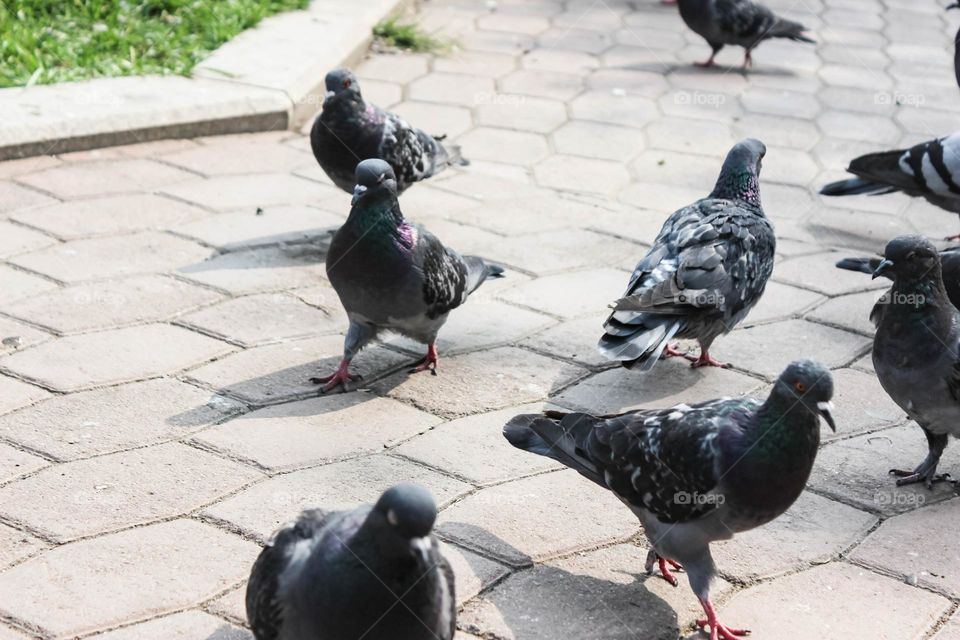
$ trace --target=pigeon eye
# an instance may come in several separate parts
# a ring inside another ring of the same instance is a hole
[[[348,88],[352,85],[351,80],[347,79],[348,80],[344,80],[342,84],[343,88]]]
[[[796,382],[795,384],[795,388],[798,392],[802,393],[806,391],[807,389],[807,385],[802,382]]]

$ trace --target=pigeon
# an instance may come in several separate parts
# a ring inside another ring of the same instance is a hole
[[[960,131],[947,136],[920,143],[910,148],[866,154],[851,161],[847,171],[858,177],[833,182],[824,186],[819,193],[827,196],[868,195],[880,195],[899,191],[914,197],[922,197],[932,204],[949,211],[960,214]],[[960,234],[946,239],[951,240],[960,239]]]
[[[392,331],[427,344],[428,351],[411,372],[429,370],[435,375],[438,358],[435,340],[450,311],[458,307],[489,277],[502,277],[504,269],[475,256],[464,256],[444,246],[441,241],[423,227],[406,221],[398,203],[396,173],[386,161],[368,158],[356,166],[356,181],[351,210],[347,220],[332,238],[326,260],[326,273],[348,315],[349,325],[345,340],[343,358],[335,372],[330,376],[310,379],[315,384],[325,384],[323,392],[359,379],[348,371],[351,360],[371,340],[384,331]]]
[[[768,8],[752,0],[678,0],[679,13],[688,27],[706,40],[712,49],[710,58],[696,66],[707,67],[713,66],[716,54],[726,45],[742,46],[745,50],[744,69],[752,65],[751,51],[762,41],[773,38],[782,38],[809,43],[816,42],[802,33],[807,30],[802,24],[781,18]]]
[[[894,469],[889,472],[898,478],[897,485],[922,482],[928,488],[947,476],[937,474],[938,463],[950,435],[960,436],[960,358],[958,352],[960,337],[960,312],[950,301],[944,287],[939,256],[933,244],[921,236],[906,235],[895,238],[886,245],[883,258],[873,275],[892,278],[893,286],[874,306],[870,316],[876,327],[872,355],[875,371],[884,391],[922,428],[928,443],[928,456],[913,470]]]
[[[820,441],[819,416],[835,431],[830,402],[834,387],[829,369],[810,360],[791,363],[779,377],[764,403],[748,397],[718,399],[692,405],[680,404],[668,409],[652,409],[598,417],[586,414],[551,411],[514,417],[504,428],[504,436],[513,446],[558,461],[615,494],[639,518],[650,544],[646,570],[651,573],[656,562],[664,579],[677,587],[678,581],[669,568],[683,569],[706,615],[697,625],[710,628],[711,640],[730,640],[750,632],[720,624],[708,593],[716,570],[708,545],[765,524],[785,512],[802,493],[812,468]]]
[[[760,202],[759,173],[766,148],[759,140],[747,139],[736,144],[727,155],[714,189],[709,196],[674,212],[665,222],[651,249],[635,268],[624,296],[612,305],[614,309],[604,325],[605,331],[598,344],[600,353],[626,367],[649,371],[662,355],[689,357],[668,344],[673,338],[694,338],[699,341],[701,353],[692,366],[727,366],[710,357],[709,349],[715,338],[732,330],[758,301],[772,272],[776,240],[771,223],[765,216]]]
[[[943,283],[949,299],[954,306],[960,308],[960,247],[952,247],[939,252],[943,278]],[[860,257],[856,258],[846,258],[839,261],[836,266],[841,269],[860,272],[868,274],[874,274],[882,261],[880,257]]]
[[[955,35],[954,42],[955,47],[954,52],[954,66],[955,76],[958,86],[960,86],[960,28]],[[947,10],[960,8],[960,2],[956,2],[946,7]]]
[[[373,158],[383,159],[391,165],[397,177],[398,194],[413,184],[435,175],[450,166],[469,164],[461,157],[459,146],[446,147],[441,143],[442,137],[434,137],[410,125],[398,116],[365,102],[360,92],[360,86],[354,74],[346,69],[337,69],[328,73],[325,79],[326,93],[322,112],[315,120],[310,137],[312,151],[320,166],[337,187],[349,193],[353,191],[354,169],[360,161]]]
[[[419,485],[401,484],[384,491],[375,505],[342,512],[304,511],[293,525],[280,530],[254,563],[246,590],[246,614],[256,640],[451,640],[455,632],[456,605],[453,573],[431,532],[438,512],[431,494]]]

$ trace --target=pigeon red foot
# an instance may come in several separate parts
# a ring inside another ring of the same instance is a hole
[[[334,373],[328,376],[322,377],[313,377],[309,379],[312,384],[323,384],[322,393],[327,393],[341,385],[346,392],[348,383],[361,380],[362,376],[358,374],[349,374],[349,368],[350,360],[343,359]]]
[[[690,364],[692,368],[708,367],[729,368],[729,363],[723,363],[713,358],[709,353],[707,349],[702,349],[699,357]]]
[[[720,623],[718,619],[714,608],[709,599],[704,599],[700,602],[708,618],[697,620],[697,624],[701,629],[710,628],[710,640],[737,640],[750,634],[750,630],[746,629],[734,629]]]
[[[438,364],[438,352],[435,344],[430,344],[426,355],[420,360],[416,364],[409,372],[410,374],[428,370],[436,377],[437,373],[436,369]]]

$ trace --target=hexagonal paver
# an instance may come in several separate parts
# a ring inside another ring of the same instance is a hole
[[[195,243],[166,234],[150,231],[132,235],[76,240],[31,253],[21,255],[12,259],[13,263],[64,282],[73,283],[85,280],[166,271],[187,264],[200,261],[209,255],[209,251]]]
[[[258,550],[256,545],[203,524],[188,520],[177,520],[62,546],[0,574],[0,610],[57,637],[66,637],[189,607],[222,591],[246,576]],[[43,580],[36,580],[39,571],[47,577]]]
[[[7,376],[0,375],[0,413],[5,413],[28,405],[49,395],[46,391],[38,387],[23,382]]]
[[[547,19],[542,17],[514,14],[492,13],[478,19],[477,24],[480,29],[497,31],[521,33],[531,35],[535,35],[544,31],[548,28],[550,23]]]
[[[612,161],[555,154],[534,167],[534,175],[541,186],[550,187],[564,191],[595,193],[609,195],[616,191],[629,180],[629,175],[621,163]]]
[[[474,160],[486,160],[523,165],[531,165],[547,156],[548,150],[546,140],[543,136],[532,133],[485,127],[478,127],[458,139],[458,143],[462,146],[464,156]]]
[[[956,640],[960,639],[960,614],[954,613],[946,624],[939,630],[937,634],[933,636],[932,640]]]
[[[46,544],[34,537],[5,525],[0,525],[0,568],[5,568],[11,564],[32,555],[45,548]],[[0,631],[0,638],[4,637]]]
[[[0,483],[4,483],[20,476],[26,475],[44,467],[49,464],[46,460],[13,447],[5,443],[0,442]]]
[[[230,292],[234,295],[267,291],[275,291],[293,287],[314,285],[321,280],[325,253],[319,253],[314,245],[271,246],[238,250],[197,261],[180,269],[179,274],[190,280]]]
[[[595,56],[582,52],[556,48],[539,48],[525,54],[520,61],[524,69],[570,73],[581,75],[598,66],[599,62]]]
[[[615,92],[607,91],[589,91],[574,99],[570,104],[571,112],[574,118],[630,127],[643,127],[656,117],[656,108],[654,103],[646,98],[630,95],[619,95]]]
[[[497,297],[543,312],[568,318],[590,315],[603,315],[608,304],[617,298],[629,279],[629,273],[612,269],[596,269],[540,278],[513,288]]]
[[[877,116],[860,113],[849,113],[837,111],[827,111],[817,116],[817,124],[825,134],[843,139],[864,141],[872,144],[885,145],[895,145],[900,137],[901,133],[898,127],[886,117]]]
[[[559,100],[568,100],[582,91],[583,87],[582,81],[577,75],[539,70],[522,69],[514,72],[499,81],[498,85],[504,92],[516,95],[534,96]]]
[[[334,187],[284,173],[264,173],[239,176],[230,175],[184,181],[166,188],[162,192],[176,198],[215,210],[226,211],[246,207],[252,209],[274,205],[314,204],[336,193]]]
[[[238,403],[175,380],[164,378],[54,397],[12,414],[0,417],[0,432],[5,438],[58,460],[73,460],[161,442],[182,437],[222,420],[243,408]]]
[[[823,300],[822,296],[812,292],[776,282],[768,282],[762,297],[743,322],[745,326],[793,317]]]
[[[0,513],[10,521],[26,523],[35,531],[62,542],[186,513],[262,477],[258,471],[178,443],[169,443],[152,447],[62,464],[0,488]],[[46,496],[42,501],[34,500],[37,495]]]
[[[287,470],[377,451],[394,443],[420,433],[441,421],[436,417],[389,399],[372,397],[364,393],[356,392],[345,394],[333,394],[307,400],[264,408],[203,432],[195,438],[207,447],[226,452],[232,457],[252,461],[264,468],[275,470]],[[391,415],[390,421],[378,420],[376,416]]]
[[[221,296],[208,290],[164,276],[151,275],[108,281],[80,284],[31,297],[6,306],[6,312],[62,334],[163,320],[182,312],[217,301]]]
[[[0,213],[6,213],[22,209],[27,209],[47,204],[56,203],[55,199],[31,189],[25,187],[11,182],[4,181],[0,183]]]
[[[279,475],[260,483],[205,509],[204,516],[223,522],[227,522],[248,534],[266,541],[276,529],[287,523],[304,509],[321,507],[329,511],[352,509],[360,505],[374,503],[383,491],[400,482],[414,482],[428,488],[441,508],[472,489],[471,485],[404,459],[383,455],[374,455]]]
[[[305,166],[311,166],[316,162],[311,155],[282,144],[262,140],[258,136],[254,137],[212,142],[182,151],[164,155],[164,162],[176,165],[204,175],[244,174],[274,171],[288,171]]]
[[[392,111],[416,126],[425,126],[429,123],[431,131],[436,135],[445,134],[451,136],[457,136],[472,128],[472,119],[470,111],[464,107],[436,104],[429,102],[405,101],[394,107]]]
[[[867,290],[872,290],[889,287],[889,282],[872,280],[865,274],[837,269],[834,264],[845,257],[850,257],[850,253],[832,252],[834,253],[805,256],[785,260],[777,264],[774,270],[773,279],[832,295]]]
[[[802,92],[795,92],[762,88],[752,88],[740,98],[747,111],[766,114],[798,117],[802,119],[811,119],[817,116],[820,110],[820,105],[815,96]]]
[[[6,257],[45,247],[57,243],[54,238],[17,224],[4,221],[0,223],[0,257]]]
[[[755,636],[774,637],[788,629],[795,640],[811,640],[823,638],[877,638],[892,639],[899,636],[890,629],[903,630],[907,635],[920,636],[944,613],[948,606],[946,599],[861,568],[842,563],[831,563],[739,592],[722,607],[721,614],[730,624],[749,627]]]
[[[484,254],[495,261],[510,265],[529,273],[544,274],[606,264],[617,264],[624,260],[633,260],[639,251],[635,244],[603,234],[581,229],[560,229],[533,235],[508,238],[489,248]],[[549,181],[559,177],[551,173]]]
[[[93,636],[98,640],[194,640],[198,638],[207,638],[219,640],[249,640],[252,636],[249,631],[235,626],[206,613],[198,611],[187,611]]]
[[[597,351],[597,341],[602,323],[598,317],[586,317],[580,319],[567,321],[528,338],[520,344],[559,358],[571,360],[589,366],[599,366],[609,362]]]
[[[248,349],[193,370],[189,374],[190,378],[222,392],[254,404],[266,404],[316,395],[319,388],[308,380],[312,377],[326,375],[334,371],[342,357],[343,340],[341,336],[330,335],[317,338],[287,342]],[[362,374],[365,379],[358,386],[402,365],[413,362],[414,358],[377,346],[367,347],[354,361],[351,372]]]
[[[442,511],[438,520],[437,530],[446,538],[484,552],[515,566],[523,566],[531,562],[628,539],[637,533],[640,525],[635,516],[609,492],[591,483],[572,470],[564,470],[490,487],[473,494]],[[492,510],[498,514],[494,520],[488,517]]]
[[[146,159],[125,159],[93,162],[69,163],[22,176],[17,179],[23,183],[53,194],[62,198],[73,198],[97,196],[112,194],[151,191],[164,186],[190,179],[194,175],[185,171]]]
[[[516,68],[517,62],[514,56],[506,54],[474,51],[456,51],[450,55],[433,58],[433,71],[483,76],[498,78],[506,75]]]
[[[305,242],[326,235],[340,226],[345,218],[334,213],[309,206],[280,206],[263,208],[253,211],[243,211],[214,215],[195,222],[179,225],[174,229],[176,233],[196,238],[207,244],[226,250],[234,251],[241,248],[265,246],[288,242]]]
[[[205,211],[193,206],[167,198],[150,194],[132,194],[67,202],[14,213],[12,218],[26,224],[43,229],[63,239],[68,239],[104,235],[113,235],[146,229],[169,228],[207,215]]]
[[[549,133],[565,121],[567,116],[563,102],[551,99],[503,93],[494,93],[486,96],[482,95],[478,96],[476,111],[479,124],[484,125],[541,133]]]
[[[151,377],[175,372],[190,366],[230,352],[233,348],[226,344],[187,330],[163,324],[154,324],[61,338],[33,348],[0,358],[0,367],[58,391],[74,391],[95,386]]]
[[[558,152],[569,155],[591,157],[623,162],[641,152],[644,147],[643,134],[635,129],[587,121],[573,121],[565,124],[552,134],[555,146]]]
[[[5,285],[0,288],[0,304],[4,304],[49,290],[55,289],[57,285],[50,281],[10,267],[6,265],[0,264],[0,277]]]
[[[876,302],[883,294],[879,291],[868,291],[841,296],[831,299],[807,314],[807,318],[826,324],[845,328],[869,336],[874,334],[875,327],[869,316]]]
[[[444,73],[433,73],[417,80],[408,85],[408,98],[415,100],[465,106],[469,107],[479,104],[495,95],[494,81],[486,77]]]

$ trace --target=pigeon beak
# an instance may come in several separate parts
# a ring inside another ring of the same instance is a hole
[[[359,200],[367,190],[367,187],[363,185],[357,184],[354,189],[352,199],[351,205],[356,205]]]
[[[411,538],[411,545],[415,554],[426,567],[429,563],[429,552],[431,548],[431,541],[429,537]]]
[[[331,90],[329,90],[325,92],[324,96],[325,100],[327,100],[335,96],[336,95],[335,91]]]
[[[833,406],[831,402],[818,402],[817,407],[819,415],[822,416],[834,433],[836,432],[836,425],[832,414]]]
[[[879,277],[886,276],[888,272],[894,265],[893,261],[887,259],[883,259],[874,271],[871,279],[875,279]]]

